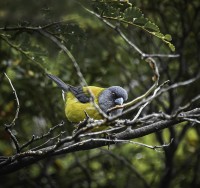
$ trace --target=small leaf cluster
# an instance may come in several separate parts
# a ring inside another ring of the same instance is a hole
[[[169,34],[162,34],[158,26],[148,18],[145,17],[143,13],[139,8],[134,6],[130,3],[126,1],[109,1],[101,0],[99,1],[95,1],[95,8],[98,14],[100,14],[103,18],[111,20],[118,22],[122,24],[133,26],[139,28],[152,35],[160,39],[169,46],[169,48],[173,51],[175,51],[175,46],[171,43],[172,39],[171,35]]]

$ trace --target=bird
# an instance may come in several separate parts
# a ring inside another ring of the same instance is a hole
[[[79,86],[75,87],[65,83],[59,78],[56,76],[51,74],[47,74],[48,77],[52,80],[62,89],[65,94],[65,113],[68,120],[73,123],[79,123],[84,120],[87,116],[96,120],[98,120],[103,119],[103,115],[98,111],[102,110],[101,111],[108,116],[115,116],[121,114],[123,110],[122,108],[116,109],[112,111],[109,112],[108,110],[118,105],[122,105],[128,98],[128,94],[126,90],[119,86],[113,86],[106,88],[99,87],[95,86],[84,86],[86,87]],[[95,103],[99,106],[97,107],[93,104]],[[99,107],[100,110],[98,110],[98,107]]]

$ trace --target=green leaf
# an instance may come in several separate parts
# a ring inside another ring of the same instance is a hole
[[[150,31],[156,32],[160,32],[160,30],[158,26],[156,24],[149,21],[144,25],[144,28]]]
[[[139,11],[141,10],[135,7],[130,7],[128,8],[124,11],[123,20],[128,21],[132,21],[137,18],[139,18],[143,16],[141,11]]]
[[[139,26],[144,26],[148,21],[146,18],[142,17],[137,19],[136,19],[132,22],[135,24]]]
[[[120,13],[120,9],[119,8],[111,7],[107,7],[107,9],[104,13],[104,16],[111,17],[119,17]]]
[[[95,8],[95,12],[99,13],[97,14],[102,14],[102,12],[104,16],[111,17],[118,17],[122,14],[123,14],[126,9],[132,5],[127,1],[115,1],[101,0],[97,0],[93,2],[93,4]]]
[[[164,39],[164,35],[162,33],[158,32],[153,32],[154,35],[159,38]]]
[[[168,45],[173,52],[175,51],[175,46],[171,43],[169,41]]]
[[[165,40],[170,41],[172,41],[172,39],[171,35],[167,34],[164,36]]]

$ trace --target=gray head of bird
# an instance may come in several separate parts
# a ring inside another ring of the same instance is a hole
[[[109,109],[115,107],[117,105],[121,105],[128,99],[128,95],[126,90],[119,86],[113,86],[106,89],[100,94],[98,102],[99,103],[99,107],[101,108],[103,112],[107,114],[107,113]],[[108,115],[112,116],[121,114],[121,113],[123,109],[117,109],[112,111],[108,113]]]

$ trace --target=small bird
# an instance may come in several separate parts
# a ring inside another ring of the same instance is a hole
[[[62,80],[55,76],[50,74],[46,75],[51,79],[66,93],[65,104],[65,112],[66,116],[70,122],[74,123],[78,123],[86,118],[86,114],[91,118],[98,120],[103,118],[102,114],[98,112],[100,111],[95,107],[94,103],[96,103],[99,107],[106,115],[111,116],[117,115],[121,113],[123,109],[117,109],[110,112],[107,111],[117,105],[122,105],[124,101],[128,100],[128,95],[126,91],[126,90],[119,86],[112,86],[108,88],[104,88],[93,86],[82,87],[82,86],[75,87],[68,84],[65,84]],[[92,96],[93,98],[93,103],[92,100]]]

